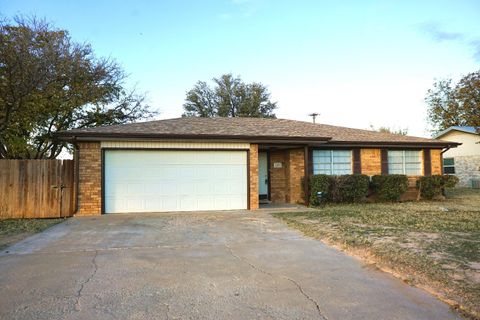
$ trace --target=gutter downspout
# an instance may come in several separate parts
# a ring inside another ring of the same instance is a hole
[[[74,136],[73,135],[72,142],[72,143],[74,147],[74,164],[75,166],[74,170],[75,186],[75,208],[73,214],[74,215],[78,212],[79,206],[79,156],[80,150],[76,141],[76,137]]]

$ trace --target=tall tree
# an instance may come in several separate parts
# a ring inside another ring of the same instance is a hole
[[[276,102],[270,101],[270,94],[266,86],[260,83],[253,83],[247,84],[242,81],[240,77],[235,77],[231,74],[225,74],[221,76],[213,79],[214,87],[210,87],[206,82],[200,81],[190,90],[187,93],[184,105],[184,116],[213,117],[217,116],[222,117],[275,117],[274,111],[277,107]]]
[[[155,114],[144,102],[145,98],[134,90],[125,88],[126,75],[117,63],[109,59],[95,57],[90,45],[77,43],[72,40],[67,31],[57,29],[45,21],[34,18],[16,17],[13,22],[6,21],[0,22],[0,158],[56,158],[67,145],[52,138],[56,131],[78,128],[124,123],[150,117]]]
[[[432,89],[428,90],[425,100],[428,105],[428,118],[434,132],[439,132],[451,126],[480,126],[480,70],[462,77],[456,84],[451,79],[441,80],[435,82]]]

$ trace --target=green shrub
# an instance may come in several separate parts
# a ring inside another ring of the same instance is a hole
[[[458,177],[451,175],[433,175],[431,176],[424,176],[417,180],[417,187],[420,191],[421,197],[424,199],[432,199],[438,196],[442,195],[443,191],[445,187],[450,188],[455,186],[458,182]]]
[[[328,199],[330,191],[330,188],[332,177],[328,175],[322,174],[316,174],[318,175],[314,175],[310,176],[309,182],[310,192],[310,204],[314,206],[315,206],[319,205],[317,197],[317,192],[322,192],[327,198]]]
[[[310,176],[310,204],[314,206],[319,205],[317,197],[317,192],[323,192],[326,201],[337,202],[359,202],[365,199],[368,192],[369,184],[369,176],[357,174],[353,175],[347,175],[333,176],[321,174],[317,175]]]
[[[408,179],[406,175],[391,174],[393,175],[376,175],[372,177],[371,187],[376,194],[379,200],[390,201],[398,201],[401,195],[407,191],[408,185]]]
[[[459,182],[459,178],[457,176],[453,175],[444,175],[444,187],[447,188],[451,188],[455,187],[458,183]]]
[[[330,187],[330,192],[331,200],[335,202],[359,202],[363,201],[366,197],[368,192],[369,186],[370,181],[368,175],[357,174],[352,175],[343,175],[337,176],[332,179],[332,183]]]
[[[421,197],[424,199],[431,199],[442,194],[443,183],[444,181],[442,175],[433,175],[431,176],[424,176],[419,178],[416,183],[417,187],[420,191]]]

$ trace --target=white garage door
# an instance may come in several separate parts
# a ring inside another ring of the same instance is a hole
[[[106,150],[104,161],[104,183],[105,213],[178,211],[247,209],[247,151],[164,151]]]

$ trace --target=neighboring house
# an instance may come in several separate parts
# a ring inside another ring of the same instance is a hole
[[[437,134],[434,138],[443,140],[460,142],[462,144],[454,149],[450,149],[443,154],[443,169],[445,174],[454,174],[460,179],[459,186],[468,187],[474,186],[475,181],[480,181],[480,135],[476,127],[468,126],[453,126]]]
[[[76,157],[78,165],[78,215],[93,215],[105,213],[245,209],[258,209],[260,200],[275,203],[304,203],[304,190],[308,190],[307,176],[320,173],[336,175],[358,173],[369,175],[390,174],[406,174],[413,177],[441,173],[441,151],[454,146],[458,143],[399,135],[290,120],[255,118],[199,118],[187,117],[181,118],[58,132],[57,137],[70,142],[76,146]]]

